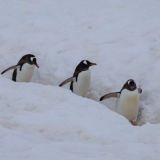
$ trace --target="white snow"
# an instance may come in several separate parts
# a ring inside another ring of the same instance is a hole
[[[7,72],[0,76],[0,160],[73,160],[140,160],[159,160],[160,154],[160,107],[159,103],[160,93],[160,0],[154,0],[82,0],[0,0],[0,70],[3,70],[18,63],[19,59],[26,54],[33,54],[37,57],[37,62],[40,68],[35,68],[34,74],[30,83],[18,83],[11,81],[12,71]],[[138,86],[143,90],[140,96],[140,107],[137,127],[132,126],[125,118],[114,112],[115,109],[116,99],[110,99],[99,102],[99,98],[105,94],[116,91],[120,91],[125,82],[130,78],[134,79]],[[69,89],[69,85],[58,87],[61,82],[72,76],[75,68],[81,60],[88,60],[98,65],[90,67],[92,79],[91,80],[91,86],[86,98],[83,98],[72,93]]]

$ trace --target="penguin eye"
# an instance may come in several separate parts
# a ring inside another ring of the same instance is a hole
[[[86,65],[87,65],[87,61],[85,60],[82,62]]]
[[[31,57],[30,59],[32,63],[34,61],[32,60],[36,57]]]

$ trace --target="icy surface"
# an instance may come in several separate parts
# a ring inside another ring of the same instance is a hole
[[[0,0],[0,69],[1,71],[17,63],[22,56],[26,54],[34,54],[37,58],[37,62],[40,68],[36,68],[32,79],[30,83],[16,83],[11,81],[12,71],[7,72],[0,77],[0,160],[37,160],[41,159],[46,160],[113,160],[159,160],[160,154],[160,59],[160,0],[154,0],[82,0]],[[99,102],[99,98],[107,93],[115,91],[120,91],[124,83],[130,78],[134,79],[143,91],[140,97],[140,107],[138,119],[138,126],[134,127],[123,117],[114,112],[116,99],[111,99]],[[76,66],[83,58],[97,64],[97,66],[90,67],[92,74],[91,86],[86,98],[83,98],[74,94],[69,90],[69,84],[61,88],[57,86],[64,80],[72,76]]]

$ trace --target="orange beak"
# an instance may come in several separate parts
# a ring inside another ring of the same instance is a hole
[[[97,65],[96,63],[90,63],[90,66]]]
[[[33,64],[38,68],[39,68],[38,64],[36,63]]]

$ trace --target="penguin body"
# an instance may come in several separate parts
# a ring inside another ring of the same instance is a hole
[[[137,87],[135,81],[131,79],[129,79],[124,85],[120,92],[116,92],[110,93],[101,97],[100,100],[101,101],[108,98],[118,98],[117,101],[115,109],[118,114],[122,115],[128,119],[133,125],[138,125],[134,122],[136,122],[138,114],[139,104],[139,93],[142,93],[142,89],[138,88]]]
[[[19,82],[29,82],[31,79],[32,78],[35,66],[33,65],[31,65],[27,63],[25,63],[20,71],[20,68],[17,68],[17,74],[16,81]]]
[[[118,97],[116,107],[116,112],[125,117],[130,121],[136,122],[138,113],[139,103],[139,94],[137,89],[133,91],[129,91],[125,89],[121,92],[119,99]]]
[[[90,66],[97,65],[94,63],[92,63],[86,60],[82,60],[78,65],[75,70],[75,73],[74,71],[73,77],[69,78],[60,84],[59,86],[62,86],[69,82],[71,82],[70,86],[70,90],[74,93],[80,96],[85,97],[90,87],[91,77],[91,73],[89,69]]]
[[[37,64],[35,56],[31,54],[26,54],[28,55],[24,55],[17,64],[17,65],[9,67],[9,68],[5,70],[0,74],[2,74],[12,69],[14,69],[12,77],[12,80],[16,82],[29,82],[31,79],[32,78],[35,66],[38,68],[40,67]]]
[[[90,87],[91,78],[91,74],[90,70],[86,70],[88,71],[84,71],[80,73],[79,72],[78,79],[78,80],[70,84],[73,85],[73,91],[74,93],[83,97],[85,97]]]

